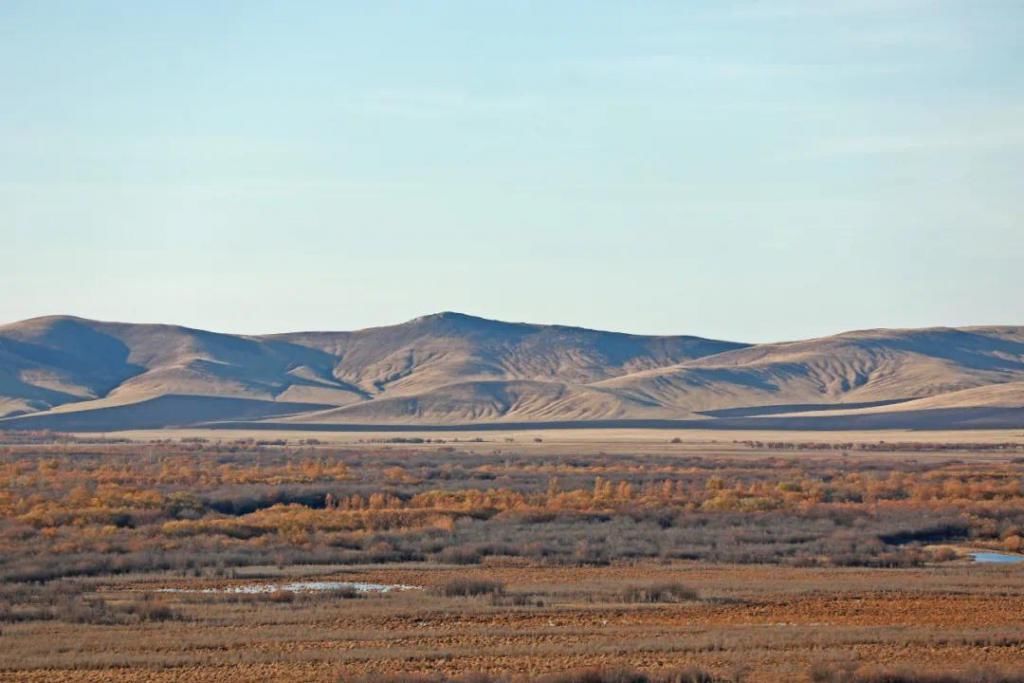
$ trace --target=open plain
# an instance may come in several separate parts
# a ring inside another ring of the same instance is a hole
[[[0,679],[29,681],[316,680],[409,680],[414,673],[458,676],[475,672],[523,676],[626,667],[654,673],[694,666],[719,681],[819,681],[838,672],[937,671],[967,676],[979,670],[1013,670],[1024,657],[1024,562],[976,563],[971,552],[1024,560],[1024,436],[1017,432],[895,433],[706,433],[629,430],[334,435],[227,433],[216,430],[75,436],[9,431],[0,447]],[[395,588],[364,591],[362,584]]]

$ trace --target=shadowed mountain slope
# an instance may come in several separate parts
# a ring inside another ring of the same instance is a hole
[[[136,325],[99,322],[67,317],[49,317],[0,327],[0,392],[11,406],[19,406],[22,412],[44,410],[61,406],[88,409],[92,400],[104,399],[103,405],[134,403],[165,395],[219,396],[266,401],[287,400],[300,403],[337,404],[361,398],[359,391],[332,377],[334,359],[323,352],[282,341],[221,334],[168,325]]]
[[[0,327],[0,419],[0,429],[108,430],[226,422],[299,427],[343,428],[347,425],[410,425],[664,423],[741,428],[802,428],[1024,426],[1024,327],[937,328],[916,330],[868,330],[803,341],[749,345],[685,336],[641,336],[568,327],[499,322],[456,313],[440,313],[397,325],[346,332],[313,332],[258,336],[228,335],[174,326],[107,323],[68,317],[39,318]]]
[[[679,364],[607,380],[594,385],[640,400],[652,401],[685,412],[701,413],[716,410],[761,406],[776,414],[786,406],[848,404],[892,403],[1024,379],[1024,327],[994,327],[990,328],[858,331],[812,340],[753,346]]]

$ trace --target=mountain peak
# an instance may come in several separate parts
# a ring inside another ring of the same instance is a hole
[[[429,328],[436,327],[449,329],[472,330],[479,330],[497,328],[517,327],[522,324],[505,322],[471,315],[454,311],[444,311],[436,313],[420,316],[410,321],[405,325],[424,326]]]
[[[443,311],[435,313],[419,316],[410,322],[450,321],[465,321],[488,322],[496,322],[492,320],[455,311]]]

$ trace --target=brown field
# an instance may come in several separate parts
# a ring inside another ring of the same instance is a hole
[[[481,577],[504,582],[507,594],[527,594],[538,603],[522,606],[494,605],[490,597],[444,598],[422,589],[351,600],[305,594],[289,602],[274,602],[266,597],[168,594],[159,599],[173,611],[173,619],[156,623],[99,625],[41,621],[4,625],[0,665],[5,680],[210,680],[341,680],[365,672],[496,672],[541,673],[621,663],[649,670],[695,664],[722,676],[754,681],[806,680],[812,666],[885,665],[962,671],[981,666],[1018,667],[1024,654],[1024,576],[1019,569],[957,565],[906,570],[815,569],[643,562],[602,567],[511,567],[385,566],[303,569],[298,575],[436,586],[454,577]],[[130,601],[157,586],[189,586],[197,581],[154,575],[90,582],[89,590],[111,602]],[[662,581],[681,582],[699,590],[699,599],[676,604],[629,604],[622,602],[621,587]],[[277,570],[257,570],[262,578]]]
[[[697,666],[722,681],[823,681],[824,672],[885,670],[941,671],[983,681],[976,670],[1020,670],[1024,656],[1024,565],[977,565],[965,555],[973,548],[1019,554],[1024,523],[1024,441],[1018,433],[960,433],[954,438],[868,435],[682,434],[619,434],[608,441],[570,434],[422,435],[360,435],[347,443],[303,436],[231,435],[218,441],[196,434],[161,433],[158,440],[59,437],[51,434],[7,434],[0,454],[0,681],[359,680],[361,676],[484,673],[520,676],[623,666],[654,672]],[[346,591],[260,593],[167,592],[295,582],[302,580],[403,584],[415,588],[381,594]]]

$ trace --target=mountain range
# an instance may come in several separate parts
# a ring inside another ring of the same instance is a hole
[[[643,336],[554,325],[507,323],[447,311],[396,325],[346,332],[309,332],[255,336],[217,333],[178,326],[103,322],[67,316],[43,317],[0,326],[0,430],[108,431],[193,426],[289,429],[511,428],[521,426],[666,426],[745,429],[1024,428],[1024,326],[866,330],[792,342],[750,344],[684,336]]]

